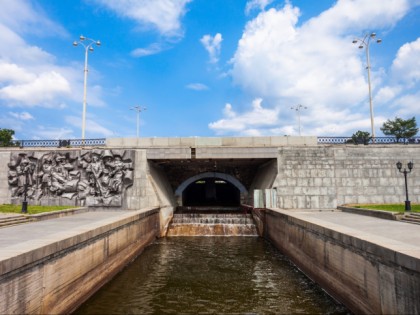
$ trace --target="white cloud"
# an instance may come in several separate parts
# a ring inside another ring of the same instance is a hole
[[[163,48],[161,44],[157,43],[154,43],[145,48],[140,48],[134,49],[131,53],[132,56],[137,57],[142,57],[157,54],[166,49],[164,48]]]
[[[209,128],[213,130],[218,134],[233,133],[245,135],[255,134],[256,127],[264,127],[262,128],[272,127],[278,124],[279,109],[267,109],[262,107],[262,98],[257,98],[252,102],[252,106],[249,111],[239,115],[235,112],[234,112],[231,104],[226,104],[224,110],[224,118],[209,124]]]
[[[86,129],[87,137],[98,137],[96,136],[104,137],[108,137],[113,135],[114,133],[110,130],[104,127],[98,123],[96,119],[95,120],[91,119],[87,118],[89,119],[86,119]],[[67,116],[66,118],[65,116],[65,121],[69,124],[77,128],[81,128],[82,121],[80,117],[74,116]]]
[[[121,0],[96,0],[96,2],[105,6],[122,16],[129,18],[137,22],[142,27],[150,27],[156,30],[163,35],[171,37],[174,36],[176,37],[182,35],[181,23],[180,20],[186,12],[186,6],[191,0]]]
[[[404,44],[399,50],[396,57],[393,62],[392,67],[392,75],[394,76],[394,80],[398,80],[408,84],[410,88],[412,86],[420,81],[420,37],[415,41]]]
[[[299,24],[300,10],[288,2],[280,9],[272,8],[259,14],[247,23],[235,53],[231,60],[232,68],[230,73],[234,82],[250,95],[260,96],[272,104],[277,104],[275,110],[283,112],[278,122],[284,127],[264,129],[264,133],[292,131],[296,133],[297,128],[290,123],[294,118],[289,106],[300,103],[308,107],[308,112],[302,115],[302,123],[306,134],[316,135],[329,129],[336,128],[335,135],[343,135],[357,127],[366,126],[366,130],[370,130],[366,72],[365,67],[365,54],[352,44],[352,39],[368,29],[382,30],[390,31],[414,4],[407,0],[377,0],[373,1],[355,0],[340,0],[328,10],[305,22]],[[400,51],[393,67],[395,74],[407,72],[410,82],[418,82],[418,49],[416,41]],[[384,81],[389,79],[384,69],[372,69],[372,83],[374,95],[380,90],[375,100],[386,100],[390,101],[400,93],[401,84],[396,84],[384,89]],[[211,129],[220,130],[228,124],[225,118],[211,125]],[[406,61],[415,59],[414,64],[410,69]],[[375,117],[376,127],[382,117]],[[246,114],[234,113],[241,117]],[[340,126],[335,126],[339,120]]]
[[[262,10],[260,11],[266,10],[264,9],[274,1],[272,0],[249,0],[246,5],[245,12],[247,14],[249,14],[252,10],[257,9]]]
[[[198,91],[208,90],[210,88],[206,85],[201,83],[191,83],[185,86],[187,87],[185,88]]]
[[[30,113],[26,112],[19,112],[21,113],[13,112],[9,112],[9,115],[20,120],[33,120],[35,119]]]
[[[221,48],[221,44],[223,39],[221,34],[219,33],[218,33],[214,36],[208,35],[204,35],[200,40],[200,41],[209,54],[210,63],[217,63],[219,59]]]
[[[75,138],[74,135],[73,130],[69,128],[63,127],[59,128],[51,127],[47,127],[40,125],[35,128],[33,128],[32,133],[32,139],[34,140],[45,139],[51,140],[64,139],[70,139]],[[32,140],[30,139],[21,139],[24,140]]]
[[[61,74],[51,71],[51,72],[39,74],[33,81],[21,84],[9,85],[0,89],[0,98],[4,100],[10,101],[9,106],[18,103],[23,103],[30,106],[35,106],[42,102],[47,102],[53,100],[57,95],[68,94],[70,91],[70,87],[68,82]]]

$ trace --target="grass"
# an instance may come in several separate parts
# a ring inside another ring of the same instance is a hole
[[[28,214],[36,214],[40,213],[49,212],[67,209],[76,208],[78,207],[73,206],[44,206],[28,205]],[[4,205],[0,205],[0,213],[18,213],[20,214],[22,209],[22,205],[21,205],[2,204]]]
[[[375,210],[379,210],[397,212],[404,212],[405,210],[405,205],[403,204],[359,204],[355,205],[348,205],[355,208],[359,208]],[[420,204],[411,204],[411,211],[414,212],[420,212]]]

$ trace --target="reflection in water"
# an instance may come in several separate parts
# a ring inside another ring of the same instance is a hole
[[[160,239],[150,246],[132,263],[76,311],[76,314],[210,314],[221,313],[228,314],[347,314],[348,312],[342,305],[338,305],[316,285],[307,278],[282,255],[268,243],[262,239],[254,237],[177,237]]]

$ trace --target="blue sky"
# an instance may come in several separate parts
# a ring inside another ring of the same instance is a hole
[[[386,119],[415,117],[420,124],[420,0],[293,0],[93,0],[0,0],[0,128],[15,129],[17,139],[56,139],[81,138],[83,87],[84,48],[71,45],[81,35],[101,41],[102,45],[89,54],[89,68],[87,94],[86,138],[136,137],[136,113],[129,109],[134,106],[147,107],[140,115],[140,137],[237,136],[298,135],[298,118],[294,106],[301,104],[307,108],[301,110],[301,134],[320,136],[349,136],[357,130],[371,131],[365,51],[351,41],[373,31],[383,43],[370,42],[370,51],[374,112],[376,136],[383,136],[379,129]]]

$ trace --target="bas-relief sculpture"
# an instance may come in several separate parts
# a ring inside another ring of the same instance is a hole
[[[42,153],[37,152],[13,154],[9,164],[8,180],[12,197],[19,198],[24,196],[26,183],[27,198],[35,200],[39,200],[55,198],[66,198],[74,201],[74,204],[92,206],[122,206],[122,197],[125,189],[133,183],[133,169],[134,151],[128,150],[84,150],[65,152],[61,151]]]

